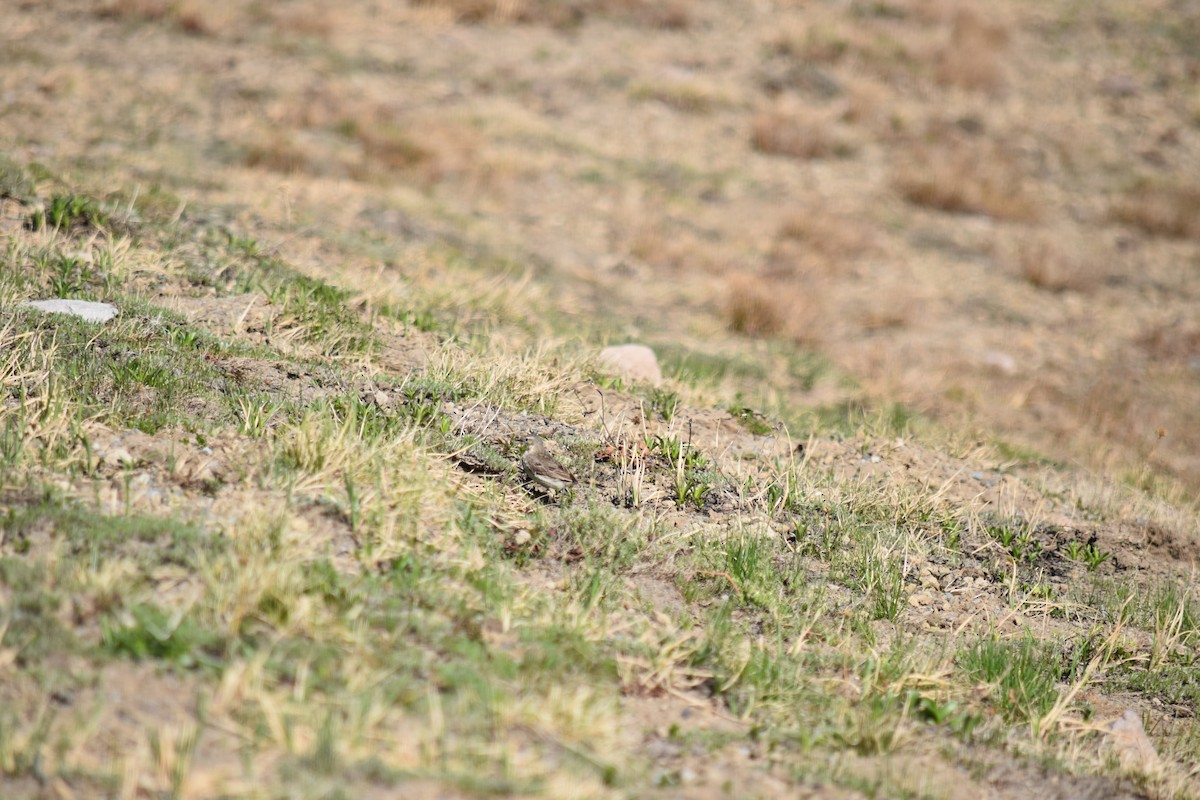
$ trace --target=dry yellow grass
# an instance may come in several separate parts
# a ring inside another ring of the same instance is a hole
[[[1146,182],[1127,192],[1114,203],[1111,213],[1114,219],[1133,226],[1153,235],[1200,239],[1200,186],[1188,184]]]
[[[1017,244],[1014,260],[1016,272],[1030,285],[1053,292],[1071,291],[1085,291],[1094,287],[1101,277],[1104,266],[1101,255],[1078,239],[1065,241],[1042,235],[1023,240]]]
[[[892,183],[905,199],[918,205],[949,212],[984,214],[1003,220],[1030,222],[1036,220],[1040,213],[1039,205],[1019,164],[1006,148],[991,141],[966,141],[951,137],[932,143],[923,143],[911,146],[902,155],[892,175]]]
[[[682,29],[690,25],[692,14],[690,0],[667,0],[663,2],[652,2],[648,0],[583,0],[579,2],[561,2],[557,0],[418,0],[417,5],[442,9],[450,13],[455,20],[468,23],[491,21],[548,25],[561,27],[579,24],[590,15],[610,16],[663,29]]]
[[[836,129],[834,122],[819,112],[778,106],[758,113],[753,120],[750,140],[754,149],[762,153],[785,156],[798,159],[815,159],[835,157],[848,157],[854,152],[855,146],[851,140]]]
[[[116,2],[126,13],[50,1],[11,4],[2,133],[0,229],[11,240],[0,269],[0,609],[0,785],[75,796],[531,795],[618,798],[666,792],[779,797],[806,791],[922,797],[951,781],[961,795],[1016,800],[1052,792],[1172,795],[1179,775],[1196,774],[1193,669],[1196,609],[1187,565],[1200,558],[1191,486],[1200,485],[1193,264],[1199,245],[1175,224],[1124,222],[1097,192],[1141,168],[1190,176],[1197,144],[1181,86],[1189,55],[1155,4],[1005,6],[1007,44],[952,17],[963,4],[942,0],[830,3],[462,2],[318,4],[195,4]],[[544,432],[581,483],[568,497],[540,498],[519,483],[515,434]],[[1110,758],[1103,726],[1130,707],[1143,718],[1167,770],[1134,776]],[[656,346],[667,382],[632,386],[588,367],[600,343],[635,338]],[[123,313],[101,331],[16,310],[16,302],[51,290],[116,301]],[[1090,77],[1130,71],[1137,93],[1110,103],[1093,95]],[[1094,285],[1079,240],[1108,248],[1103,285]],[[1146,130],[1178,131],[1146,155]],[[759,151],[751,131],[760,108],[767,115]],[[996,429],[1019,444],[978,445]]]
[[[961,9],[954,15],[948,44],[938,55],[935,72],[936,78],[940,84],[975,90],[995,91],[1004,87],[1006,80],[1006,57],[1011,35],[1005,26],[985,19],[976,11],[969,9]]]
[[[752,275],[740,274],[728,278],[725,295],[724,313],[730,329],[737,333],[755,337],[764,337],[778,334],[784,326],[784,308],[776,288]]]

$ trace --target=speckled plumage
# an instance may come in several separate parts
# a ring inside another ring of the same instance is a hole
[[[528,438],[528,447],[521,460],[524,473],[527,478],[548,489],[559,490],[574,484],[576,480],[570,471],[563,466],[546,450],[544,442],[535,435]]]

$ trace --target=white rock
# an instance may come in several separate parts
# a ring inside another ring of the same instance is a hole
[[[654,351],[644,345],[627,344],[603,348],[599,356],[600,363],[619,376],[634,381],[644,380],[654,385],[661,384],[662,374]]]
[[[104,323],[116,316],[118,312],[116,307],[107,303],[67,299],[50,299],[21,303],[22,306],[34,308],[47,313],[63,313],[75,316],[90,322]]]

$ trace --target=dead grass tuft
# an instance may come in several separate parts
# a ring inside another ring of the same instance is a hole
[[[850,51],[852,44],[851,38],[842,28],[825,25],[811,25],[799,30],[786,30],[776,35],[768,44],[769,50],[774,54],[796,59],[810,64],[814,63],[831,64],[840,61]]]
[[[938,54],[935,75],[938,84],[974,90],[995,91],[1003,87],[1006,81],[1005,56],[1011,36],[1005,26],[985,19],[971,9],[961,9],[954,16],[948,45]]]
[[[730,99],[724,94],[710,86],[693,80],[682,80],[655,84],[639,83],[632,87],[631,96],[638,100],[653,100],[685,113],[700,114],[709,113],[722,106],[729,105]]]
[[[194,36],[215,37],[229,29],[239,9],[227,4],[194,2],[189,0],[171,2],[167,0],[114,0],[99,8],[97,12],[100,16],[146,22],[172,21],[181,30]]]
[[[354,171],[357,178],[367,180],[379,177],[380,170],[401,172],[415,176],[419,183],[427,187],[453,176],[470,172],[479,161],[480,140],[473,130],[451,122],[422,120],[405,124],[369,117],[359,121],[345,122],[342,127],[362,148],[363,161]]]
[[[1017,245],[1014,256],[1017,273],[1032,286],[1052,292],[1073,291],[1085,291],[1094,287],[1097,277],[1095,258],[1079,241],[1064,245],[1061,239],[1046,234],[1022,241]]]
[[[816,209],[793,212],[783,220],[778,229],[766,258],[766,268],[769,275],[776,277],[831,275],[842,271],[847,264],[874,250],[875,244],[872,231],[862,217]]]
[[[777,293],[766,283],[754,276],[743,274],[733,276],[728,280],[724,312],[729,328],[735,332],[754,337],[766,337],[778,334],[783,329],[784,317]]]
[[[848,157],[856,151],[854,143],[839,134],[834,127],[834,123],[817,115],[778,107],[759,113],[754,120],[751,135],[751,142],[754,149],[763,153],[807,160],[835,157]]]
[[[1111,216],[1116,220],[1140,229],[1152,235],[1200,239],[1200,185],[1187,185],[1146,182],[1123,194],[1125,195],[1112,206]]]
[[[674,269],[692,269],[707,270],[714,266],[712,258],[694,234],[678,229],[665,219],[658,219],[653,222],[645,222],[636,228],[627,245],[629,254],[646,264]]]
[[[1040,213],[1038,205],[1025,186],[1025,177],[1016,160],[1005,148],[993,142],[974,143],[954,139],[938,144],[922,144],[912,148],[904,162],[893,174],[892,184],[905,199],[917,205],[949,212],[985,214],[999,219],[1017,221],[1035,221]]]
[[[916,297],[896,286],[893,290],[876,292],[870,299],[867,306],[857,317],[860,326],[866,331],[878,331],[898,329],[908,327],[914,319],[918,317],[920,312],[920,305]]]
[[[495,22],[544,25],[555,27],[567,27],[577,25],[590,16],[604,16],[663,29],[685,29],[692,21],[691,3],[687,0],[667,0],[661,3],[650,0],[577,0],[570,2],[559,0],[416,0],[416,6],[438,8],[450,13],[456,21],[467,23]]]
[[[333,9],[322,4],[313,3],[298,7],[275,10],[271,14],[271,20],[277,29],[289,33],[321,39],[328,39],[336,30],[337,16]]]
[[[168,17],[172,12],[174,4],[165,0],[114,0],[101,8],[99,12],[102,16],[146,20],[156,20]]]
[[[1166,322],[1161,322],[1147,328],[1137,339],[1137,343],[1144,352],[1156,361],[1181,363],[1185,364],[1200,358],[1200,322],[1187,322],[1177,319]]]
[[[247,167],[264,169],[285,174],[305,173],[316,174],[320,172],[314,154],[297,141],[293,135],[285,131],[276,130],[265,134],[246,145],[241,161]]]
[[[175,18],[177,23],[182,30],[194,36],[215,37],[219,36],[231,26],[233,14],[232,9],[221,7],[214,7],[209,3],[185,2],[174,9]]]

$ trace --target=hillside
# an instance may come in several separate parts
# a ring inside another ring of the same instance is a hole
[[[1200,603],[1194,587],[1200,524],[1200,6],[1190,0],[1012,3],[455,0],[344,3],[57,2],[9,4],[0,27],[0,229],[0,795],[7,797],[1200,797]],[[620,378],[596,359],[607,343],[649,344],[667,376],[658,384]],[[521,476],[526,436],[541,436],[578,484],[547,492]],[[119,315],[99,324],[22,305],[54,296],[111,303]]]

